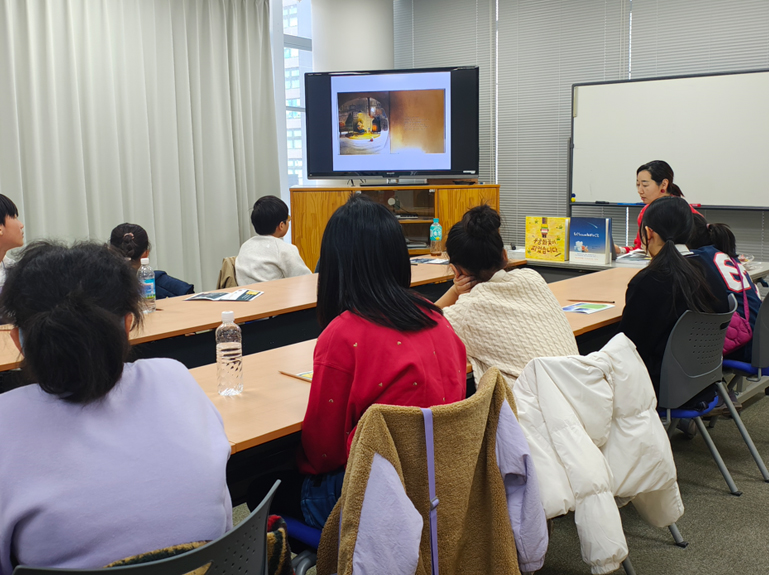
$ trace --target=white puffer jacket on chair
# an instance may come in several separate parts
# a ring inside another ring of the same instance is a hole
[[[546,517],[553,518],[574,510],[583,557],[595,574],[609,573],[619,568],[628,552],[618,508],[632,500],[640,515],[651,525],[664,528],[677,521],[684,511],[677,483],[676,470],[668,438],[656,410],[656,397],[646,369],[632,342],[623,334],[618,334],[600,351],[589,355],[536,359],[529,362],[513,386],[520,424],[529,443],[540,485],[540,492]]]

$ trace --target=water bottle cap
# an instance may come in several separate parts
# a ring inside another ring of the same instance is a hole
[[[435,217],[437,218],[433,218],[433,223],[439,223],[439,218]]]
[[[149,265],[149,258],[141,258],[140,262],[142,266],[143,265]]]
[[[222,314],[222,321],[223,323],[227,322],[232,323],[234,322],[234,312],[232,311],[223,311]]]

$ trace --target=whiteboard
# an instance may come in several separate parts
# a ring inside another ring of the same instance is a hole
[[[716,206],[769,207],[769,71],[747,73],[649,80],[575,86],[573,95],[572,166],[572,191],[577,202],[596,202],[636,203],[640,201],[635,188],[636,168],[652,160],[666,160],[675,172],[674,180],[690,203]]]

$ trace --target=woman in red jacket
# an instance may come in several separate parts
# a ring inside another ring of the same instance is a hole
[[[623,247],[615,245],[615,251],[619,255],[642,247],[640,232],[641,225],[646,210],[651,203],[659,198],[668,196],[683,197],[681,189],[673,183],[674,173],[671,167],[667,162],[660,160],[655,160],[640,166],[637,170],[637,179],[636,183],[638,194],[645,205],[641,210],[638,217],[638,231],[632,247],[628,246]],[[695,209],[691,207],[692,213],[698,213]]]

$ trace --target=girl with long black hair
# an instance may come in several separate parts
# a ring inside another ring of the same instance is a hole
[[[308,524],[322,528],[340,494],[349,449],[359,418],[374,403],[422,407],[448,404],[464,399],[466,391],[466,349],[438,308],[410,289],[411,269],[406,242],[400,224],[386,208],[361,195],[354,195],[330,217],[323,235],[318,276],[317,316],[323,330],[314,349],[314,368],[308,405],[302,428],[302,447],[299,458],[300,480],[289,472],[278,476],[285,481],[276,494],[273,506],[277,512],[295,516],[301,489],[301,513]],[[255,481],[249,492],[249,506],[255,505],[274,478],[266,477]]]
[[[687,310],[709,313],[726,312],[729,308],[728,300],[715,297],[709,286],[702,269],[686,245],[692,229],[692,211],[687,202],[680,197],[664,197],[656,200],[646,208],[640,231],[643,242],[652,258],[648,267],[640,271],[629,283],[626,295],[626,302],[620,328],[634,343],[649,372],[655,391],[659,393],[660,371],[667,340],[677,320]]]

